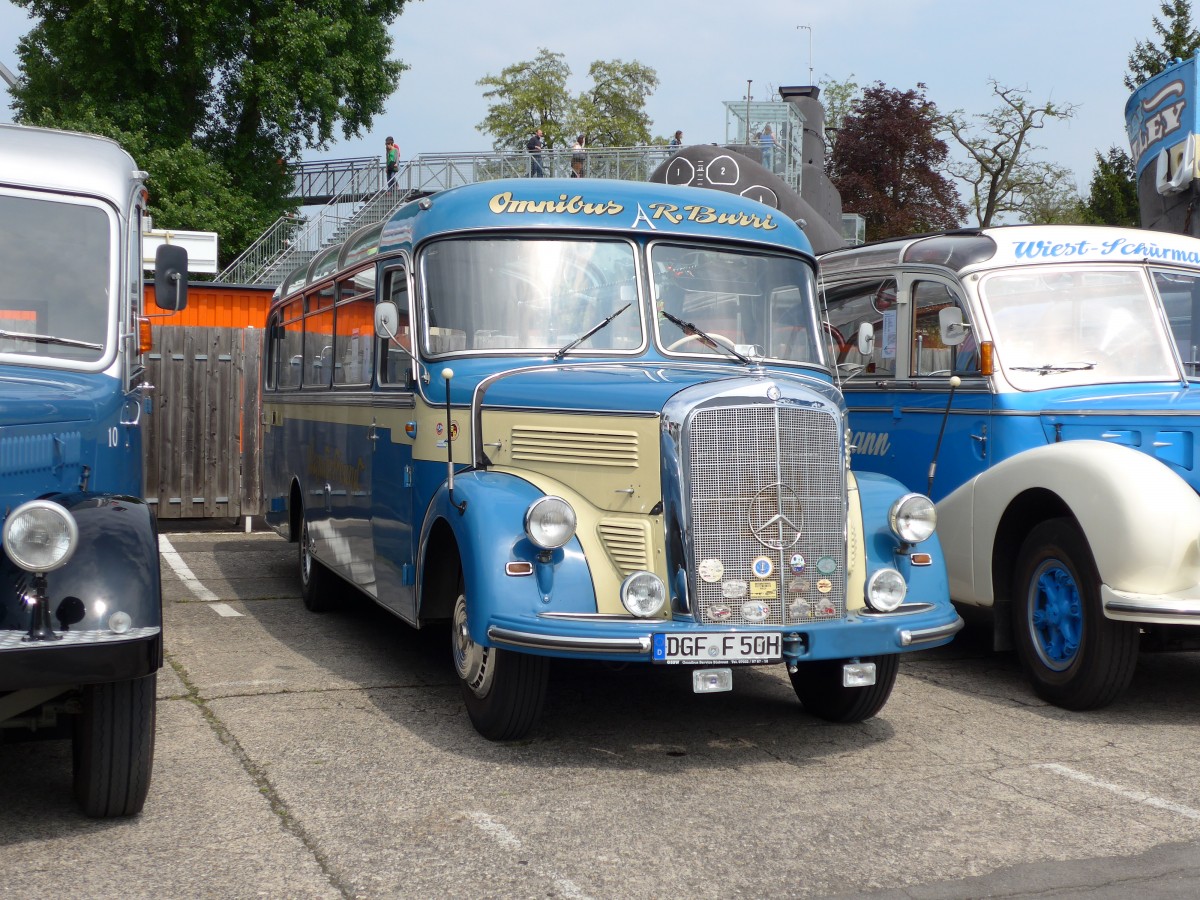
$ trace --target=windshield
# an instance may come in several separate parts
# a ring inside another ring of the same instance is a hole
[[[460,351],[547,351],[575,353],[635,350],[643,344],[642,324],[637,302],[637,270],[633,244],[616,240],[488,237],[437,241],[426,249],[422,257],[427,326],[423,339],[427,353],[437,354]],[[611,317],[610,323],[579,339]]]
[[[669,244],[654,244],[650,258],[655,295],[658,337],[667,351],[710,356],[768,358],[796,362],[822,363],[814,298],[814,270],[799,258],[754,252]],[[703,335],[688,334],[680,322],[696,327]]]
[[[0,357],[10,361],[43,363],[61,361],[88,363],[102,359],[109,328],[112,287],[112,235],[110,219],[102,208],[84,203],[0,195]]]
[[[1067,385],[1178,380],[1181,376],[1155,300],[1144,272],[1137,268],[1062,266],[1008,271],[986,276],[978,287],[995,344],[997,360],[1011,384],[1019,390],[1036,390]]]

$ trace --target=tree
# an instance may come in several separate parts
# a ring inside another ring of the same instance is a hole
[[[1074,117],[1076,105],[1049,101],[1035,106],[1028,102],[1028,90],[1006,87],[991,79],[990,84],[1000,102],[996,110],[971,117],[979,120],[979,129],[973,132],[959,109],[946,116],[945,127],[967,154],[968,160],[950,163],[949,170],[953,176],[965,182],[970,190],[969,200],[980,227],[989,227],[1004,213],[1016,213],[1026,220],[1036,212],[1030,200],[1048,191],[1064,192],[1072,181],[1071,173],[1063,167],[1031,159],[1031,153],[1044,148],[1031,143],[1031,133],[1045,127],[1047,120],[1065,120]]]
[[[588,71],[594,87],[580,95],[576,102],[575,117],[572,129],[587,135],[592,146],[625,147],[647,144],[650,140],[650,120],[645,111],[645,104],[659,84],[655,70],[636,61],[627,63],[619,60],[593,62]]]
[[[925,84],[904,92],[888,88],[879,82],[865,89],[842,120],[830,164],[831,179],[841,195],[844,210],[865,216],[868,233],[875,239],[956,227],[966,212],[950,180],[940,173],[948,156],[948,145],[937,136],[941,118],[934,104],[925,98]]]
[[[1106,157],[1096,152],[1096,166],[1091,180],[1089,197],[1081,204],[1085,223],[1129,227],[1140,227],[1140,211],[1138,194],[1132,159],[1124,150],[1114,146],[1108,150]]]
[[[173,219],[211,206],[203,195],[226,197],[253,225],[252,235],[286,211],[292,182],[285,167],[306,149],[327,147],[339,125],[344,137],[356,136],[379,114],[406,66],[388,57],[392,42],[386,30],[408,0],[326,0],[319,4],[288,0],[265,4],[244,0],[216,0],[210,3],[176,0],[85,3],[75,0],[13,0],[40,21],[17,44],[23,79],[13,92],[18,122],[63,127],[85,123],[104,134],[124,134],[128,149],[149,173],[156,198],[150,207],[161,227],[203,228],[202,222]],[[220,227],[223,255],[237,253],[247,241]],[[163,185],[187,181],[195,192],[189,201],[168,195]],[[197,174],[186,176],[170,163],[178,155],[199,166]]]
[[[823,80],[820,85],[820,96],[825,115],[824,133],[826,174],[828,175],[838,136],[844,119],[851,111],[855,102],[861,95],[861,88],[852,75],[843,81]]]
[[[645,143],[650,139],[650,121],[645,112],[646,101],[659,83],[655,70],[638,62],[596,61],[588,68],[593,87],[573,98],[566,84],[572,73],[563,55],[541,47],[535,60],[518,62],[504,68],[499,75],[486,75],[476,83],[489,89],[483,94],[489,101],[488,113],[476,129],[491,136],[495,150],[522,150],[532,130],[541,127],[550,146],[567,147],[578,133],[587,134],[591,146],[629,146]]]
[[[1176,58],[1189,58],[1200,45],[1200,33],[1192,27],[1191,18],[1190,0],[1171,0],[1160,4],[1160,9],[1167,22],[1154,17],[1151,22],[1161,41],[1161,46],[1157,46],[1150,40],[1136,42],[1134,50],[1128,58],[1129,72],[1124,78],[1125,85],[1131,92],[1147,80],[1161,72]]]
[[[477,85],[490,88],[482,95],[490,101],[487,117],[475,128],[492,137],[494,150],[522,150],[532,131],[542,127],[548,146],[568,146],[573,137],[570,131],[573,102],[567,87],[570,70],[564,55],[540,47],[535,60],[518,62],[505,67],[498,76],[487,75],[477,81]]]

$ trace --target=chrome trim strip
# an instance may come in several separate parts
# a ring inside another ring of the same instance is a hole
[[[916,602],[903,604],[889,612],[882,612],[870,609],[869,607],[858,611],[858,614],[865,617],[878,618],[884,618],[892,616],[902,616],[928,612],[935,608],[934,604],[926,602]]]
[[[28,629],[0,630],[0,651],[18,650],[38,650],[87,645],[121,643],[152,637],[161,633],[161,628],[156,626],[146,626],[131,629],[123,634],[118,634],[106,629],[78,631],[66,630],[55,630],[60,640],[48,641],[23,641]]]
[[[1105,602],[1105,612],[1122,613],[1143,616],[1154,616],[1169,617],[1181,621],[1200,622],[1200,609],[1193,605],[1189,608],[1171,607],[1139,603],[1125,599]]]
[[[593,613],[555,612],[538,613],[538,619],[547,619],[567,621],[604,622],[621,622],[642,621],[651,622],[667,620],[648,619],[640,620],[630,615]]]
[[[649,654],[652,640],[646,635],[629,638],[597,638],[534,634],[491,625],[488,629],[488,638],[494,642],[533,649],[545,649],[599,654],[616,652]]]
[[[957,616],[955,623],[930,628],[913,630],[905,629],[900,631],[900,641],[902,646],[909,646],[936,641],[954,635],[964,627],[965,623],[961,616]]]

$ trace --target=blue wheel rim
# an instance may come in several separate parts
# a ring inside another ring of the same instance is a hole
[[[1043,664],[1055,672],[1069,668],[1078,654],[1083,631],[1083,604],[1074,576],[1058,560],[1047,560],[1037,568],[1029,588],[1028,623],[1034,647]]]

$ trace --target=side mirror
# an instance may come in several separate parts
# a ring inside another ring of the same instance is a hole
[[[156,250],[154,275],[155,279],[155,302],[159,308],[172,311],[181,311],[186,307],[188,258],[187,250],[181,246],[161,243]]]
[[[969,326],[963,322],[962,310],[955,305],[943,307],[939,312],[939,328],[941,341],[944,346],[951,347],[963,343],[968,335]]]
[[[377,337],[387,339],[395,340],[400,323],[400,316],[397,304],[391,301],[384,301],[377,304],[374,311],[374,326]]]
[[[865,357],[869,357],[873,354],[875,339],[875,334],[873,326],[870,323],[864,322],[859,325],[857,336],[857,349],[861,356]]]

